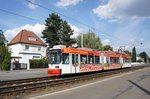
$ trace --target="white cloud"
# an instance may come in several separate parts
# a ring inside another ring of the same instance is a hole
[[[110,45],[110,40],[106,39],[102,41],[103,45]]]
[[[69,24],[74,31],[72,37],[75,38],[83,32],[83,30],[73,25]]]
[[[60,7],[64,7],[72,5],[76,5],[83,0],[59,0],[56,4],[56,6]]]
[[[37,6],[33,4],[31,4],[36,2],[34,1],[36,0],[30,0],[32,3],[27,3],[29,4],[27,6],[31,9],[35,9]]]
[[[38,24],[38,23],[34,25],[27,24],[23,26],[17,28],[6,30],[4,33],[5,36],[8,41],[12,40],[22,29],[26,29],[32,31],[38,35],[40,38],[42,34],[40,33],[44,30],[45,26],[44,24]]]
[[[114,18],[118,19],[131,18],[138,18],[140,17],[145,18],[149,18],[150,16],[150,0],[109,0],[107,4],[103,5],[99,5],[97,8],[93,9],[93,12],[99,16],[100,17],[104,18],[108,18],[112,19]]]
[[[32,31],[38,35],[40,38],[42,36],[41,32],[44,30],[45,26],[44,24],[38,24],[38,23],[34,25],[27,24],[23,26],[16,28],[10,29],[5,31],[4,34],[7,40],[10,41],[23,29],[26,29]],[[74,38],[78,36],[79,34],[83,32],[83,30],[73,25],[69,24],[74,31],[73,33],[75,33],[71,36]]]
[[[130,39],[130,43],[131,41],[132,43],[135,42],[135,39],[131,38],[133,39]]]

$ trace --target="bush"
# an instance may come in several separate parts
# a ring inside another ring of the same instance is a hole
[[[42,59],[32,59],[28,62],[30,62],[30,68],[48,68],[48,60],[44,58]]]
[[[140,59],[138,60],[136,61],[140,63],[143,61]]]

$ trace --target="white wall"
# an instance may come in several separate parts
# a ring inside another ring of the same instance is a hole
[[[14,45],[8,46],[10,51],[11,51],[11,56],[19,56],[19,53],[21,49],[22,48],[20,44],[16,44]]]

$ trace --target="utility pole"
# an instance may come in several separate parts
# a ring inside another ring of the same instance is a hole
[[[81,48],[83,48],[83,32],[81,35]]]

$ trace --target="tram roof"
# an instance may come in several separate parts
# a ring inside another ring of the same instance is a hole
[[[77,54],[90,55],[100,55],[102,53],[99,51],[90,50],[86,49],[76,48],[63,48],[61,49],[63,53],[72,53]]]
[[[121,52],[107,51],[97,51],[92,49],[86,48],[78,48],[66,47],[68,48],[64,47],[63,47],[59,48],[60,50],[61,48],[62,53],[67,53],[78,54],[87,55],[91,55],[100,56],[102,52],[103,54],[104,52],[104,56],[109,57],[113,57],[120,58],[118,57],[127,58],[131,58],[131,56],[124,52],[119,53]],[[55,48],[57,49],[59,49],[57,48]]]
[[[110,57],[114,57],[118,58],[116,57],[120,58],[118,57],[127,58],[131,58],[131,56],[124,52],[121,53],[117,52],[109,51],[105,51],[104,54],[104,56]]]

